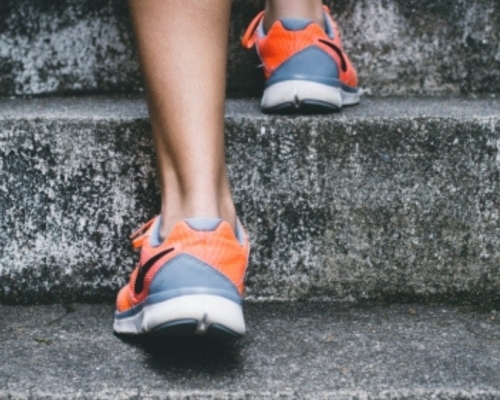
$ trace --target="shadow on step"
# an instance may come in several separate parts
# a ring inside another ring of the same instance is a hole
[[[214,375],[232,373],[241,369],[244,350],[243,339],[202,336],[177,336],[153,336],[131,337],[119,337],[123,342],[143,350],[146,354],[150,367],[158,372],[166,372],[171,373],[173,369],[180,370],[186,372]]]

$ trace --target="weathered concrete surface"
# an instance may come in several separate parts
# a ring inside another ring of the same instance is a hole
[[[405,305],[386,307],[351,307],[328,303],[315,303],[296,305],[247,305],[245,313],[249,329],[247,336],[239,342],[228,342],[174,338],[122,341],[111,333],[113,307],[109,305],[89,305],[34,307],[0,307],[0,399],[250,399],[422,400],[427,399],[454,400],[500,400],[500,324],[497,313],[490,309],[481,311],[465,308]]]
[[[477,100],[453,99],[412,100],[392,99],[363,101],[362,105],[332,116],[287,118],[260,115],[256,101],[229,101],[226,121],[229,169],[239,214],[251,234],[253,246],[247,296],[254,299],[333,298],[337,299],[410,298],[445,298],[452,301],[498,301],[500,297],[500,100],[484,99]],[[143,99],[90,97],[73,99],[7,100],[0,101],[0,301],[12,303],[112,298],[119,286],[125,282],[136,260],[127,241],[129,233],[159,210],[149,127]]]
[[[343,28],[346,48],[359,71],[362,87],[374,94],[434,94],[500,92],[500,3],[496,0],[344,0],[327,2]],[[126,2],[119,0],[63,0],[59,1],[21,0],[1,0],[0,12],[0,94],[33,94],[71,92],[136,91],[140,89],[141,81],[133,43]],[[233,4],[233,16],[231,25],[228,87],[231,94],[259,95],[262,82],[261,71],[255,67],[260,63],[253,54],[240,49],[239,40],[246,26],[261,7],[259,0],[235,0]]]
[[[2,0],[0,7],[1,18],[0,27],[0,90],[2,94],[36,94],[73,91],[112,91],[137,90],[141,84],[139,69],[133,44],[131,28],[125,1],[102,1],[92,0],[86,1],[64,0],[60,1]]]

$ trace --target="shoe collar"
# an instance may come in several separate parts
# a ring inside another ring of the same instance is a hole
[[[134,249],[138,249],[142,247],[145,239],[149,237],[149,245],[154,248],[159,246],[166,241],[160,238],[161,215],[159,215],[149,221],[131,235],[132,244]],[[221,218],[190,218],[183,221],[185,223],[192,229],[196,231],[202,231],[206,232],[215,231],[223,221]],[[236,226],[235,237],[240,244],[244,247],[246,240],[246,235],[239,219],[237,219]]]
[[[258,37],[265,37],[266,33],[264,29],[263,21],[265,13],[262,11],[255,17],[249,25],[242,38],[242,45],[244,48],[251,49],[255,44]],[[330,15],[330,11],[327,6],[323,6],[323,10],[325,25],[325,32],[327,36],[331,39],[335,39],[335,30],[333,25],[333,21]],[[288,25],[293,20],[291,19],[285,19],[288,20]],[[303,21],[305,20],[295,19],[295,21]],[[304,25],[304,29],[305,27],[308,25]]]

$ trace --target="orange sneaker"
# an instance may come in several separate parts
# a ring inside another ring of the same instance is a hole
[[[242,40],[243,47],[249,49],[255,46],[263,65],[266,82],[261,104],[262,111],[270,113],[314,113],[339,111],[343,106],[358,104],[360,99],[357,74],[343,48],[338,27],[330,15],[328,8],[324,5],[325,29],[310,20],[300,19],[282,19],[275,22],[266,33],[263,24],[264,11],[257,15],[246,30]]]
[[[238,221],[236,235],[228,223],[219,219],[207,218],[187,219],[176,224],[165,241],[159,241],[160,217],[156,217],[134,233],[131,237],[134,248],[141,248],[141,253],[139,263],[131,275],[130,282],[119,291],[113,329],[117,334],[141,334],[145,333],[168,334],[199,334],[240,336],[246,333],[242,307],[243,282],[248,260],[249,250],[248,238]]]

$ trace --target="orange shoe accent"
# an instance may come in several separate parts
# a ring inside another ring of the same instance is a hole
[[[148,297],[150,286],[156,273],[170,260],[181,254],[186,254],[196,258],[219,272],[233,283],[241,296],[244,290],[244,278],[248,262],[249,250],[249,240],[244,232],[244,245],[238,241],[231,226],[223,220],[214,231],[198,231],[193,229],[184,221],[177,223],[165,241],[156,247],[151,246],[150,239],[157,217],[145,224],[131,235],[133,247],[141,250],[140,260],[131,275],[129,283],[121,289],[118,295],[116,304],[118,312],[124,312],[141,303]],[[137,294],[135,288],[140,267],[152,262],[153,257],[157,258],[144,277],[144,285]]]
[[[122,312],[127,310],[133,307],[133,304],[131,298],[130,287],[131,286],[127,285],[123,287],[122,287],[118,294],[116,303],[116,307],[119,312]]]
[[[290,31],[285,29],[281,21],[276,21],[265,35],[258,34],[262,31],[264,12],[259,13],[253,20],[248,27],[242,39],[242,43],[243,47],[250,49],[255,46],[260,57],[263,63],[265,79],[269,79],[275,70],[297,53],[309,47],[314,46],[318,47],[330,56],[336,63],[339,67],[340,74],[339,79],[343,84],[352,87],[357,87],[358,83],[358,79],[356,71],[344,50],[341,40],[340,32],[336,23],[331,17],[328,7],[324,6],[325,16],[333,31],[333,38],[329,37],[323,28],[313,22],[301,31]]]

